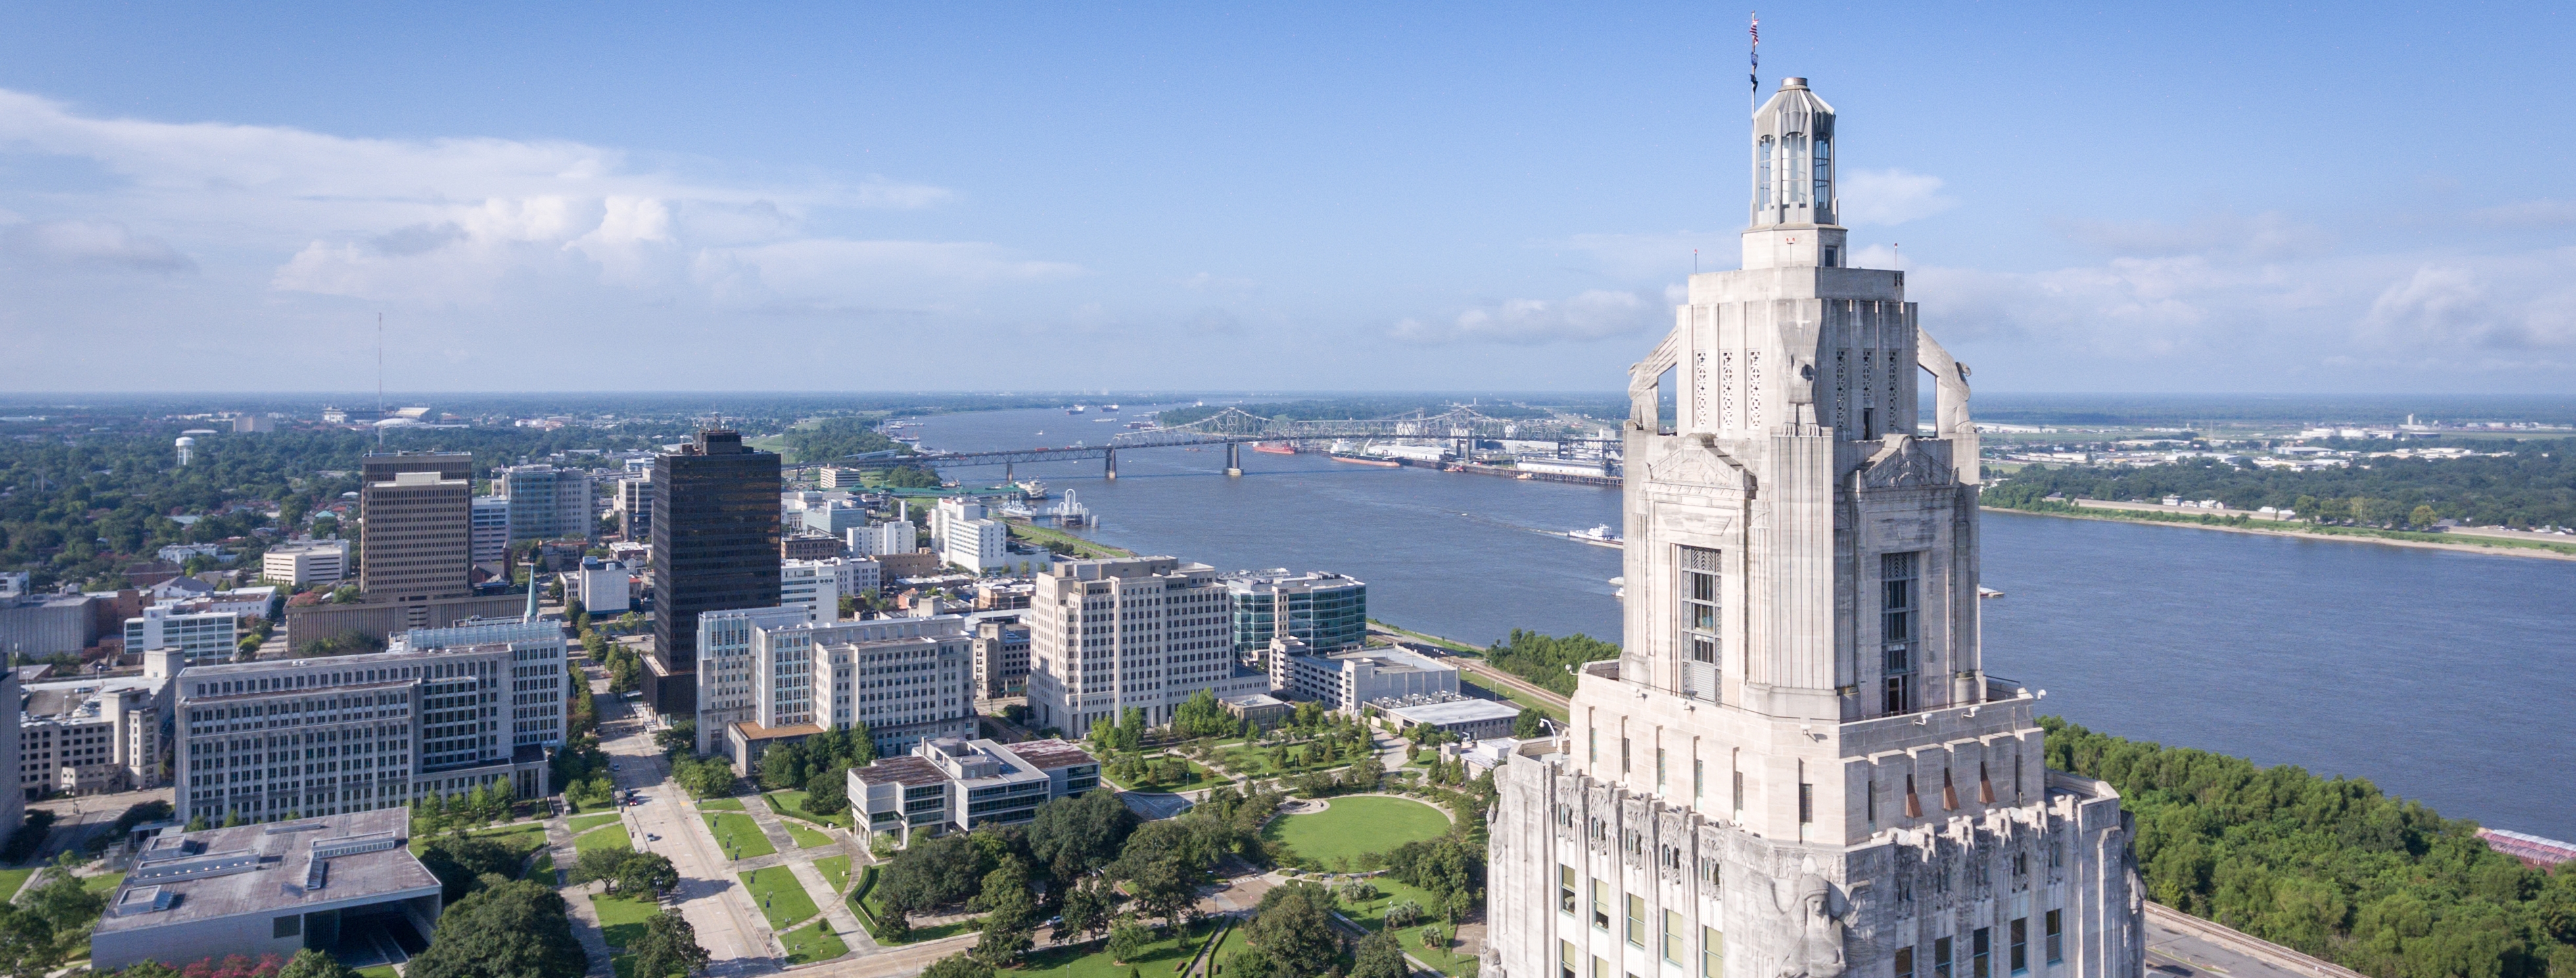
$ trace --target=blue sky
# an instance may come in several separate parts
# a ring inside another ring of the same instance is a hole
[[[0,385],[15,390],[351,390],[371,385],[374,317],[384,313],[399,387],[413,389],[1612,389],[1665,328],[1694,247],[1708,270],[1732,266],[1744,211],[1745,11],[1686,5],[1077,5],[392,7],[0,4],[0,340]],[[2020,7],[1812,4],[1764,9],[1763,82],[1801,74],[1839,108],[1845,208],[1860,263],[1904,268],[1927,325],[1995,391],[2561,392],[2576,375],[2576,168],[2566,56],[2576,17],[2565,5]]]

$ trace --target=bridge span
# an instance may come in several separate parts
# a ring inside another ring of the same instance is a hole
[[[1225,474],[1241,476],[1241,448],[1245,443],[1381,438],[1404,438],[1453,441],[1460,459],[1471,458],[1474,442],[1507,440],[1555,442],[1559,457],[1570,457],[1579,445],[1607,454],[1622,445],[1620,439],[1589,437],[1574,426],[1551,419],[1507,419],[1491,417],[1462,406],[1434,416],[1418,411],[1389,418],[1341,420],[1303,420],[1261,417],[1231,406],[1212,416],[1177,426],[1122,432],[1104,444],[965,452],[927,452],[890,458],[881,453],[847,456],[831,464],[872,469],[902,465],[962,466],[1003,464],[1008,472],[1016,464],[1101,458],[1106,478],[1117,478],[1117,455],[1120,450],[1224,445],[1226,452]]]

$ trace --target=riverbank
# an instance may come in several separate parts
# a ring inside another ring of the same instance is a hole
[[[2376,543],[2390,546],[2576,561],[2576,546],[2496,538],[2468,539],[2438,534],[2337,527],[2295,526],[2266,526],[2245,517],[2197,516],[2121,509],[2082,507],[2060,503],[2041,508],[1983,506],[1986,511],[2232,532],[2346,542]]]

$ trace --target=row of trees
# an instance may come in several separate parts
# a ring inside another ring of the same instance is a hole
[[[1580,634],[1558,637],[1515,628],[1505,641],[1493,644],[1485,653],[1487,659],[1498,667],[1534,684],[1563,695],[1572,695],[1578,679],[1569,668],[1579,670],[1585,663],[1616,658],[1621,650],[1617,644]]]
[[[2321,778],[2295,766],[2259,767],[2244,759],[2104,735],[2043,716],[2049,766],[2106,781],[2119,791],[2138,828],[2134,846],[2151,899],[2373,975],[2565,978],[2576,974],[2576,863],[2546,873],[2493,850],[2475,836],[2473,822],[2448,820],[2416,803],[2387,796],[2365,779]]]
[[[1981,498],[1989,505],[2028,509],[2052,494],[2096,500],[2153,500],[2168,496],[2217,500],[2236,510],[2293,509],[2304,519],[2392,528],[2428,525],[2445,518],[2471,525],[2576,526],[2576,439],[2495,442],[2480,446],[2506,455],[2443,459],[2358,458],[2350,468],[2292,470],[2197,459],[2146,467],[2070,466],[2028,466],[1987,486]]]
[[[829,815],[847,809],[846,774],[850,769],[869,765],[879,759],[871,731],[863,721],[848,728],[822,731],[807,738],[803,743],[772,746],[762,756],[758,779],[767,790],[804,789],[807,794],[806,810],[817,815]]]

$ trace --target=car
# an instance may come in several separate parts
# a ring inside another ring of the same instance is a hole
[[[650,842],[660,841],[660,837],[656,834],[647,832],[647,841]]]

